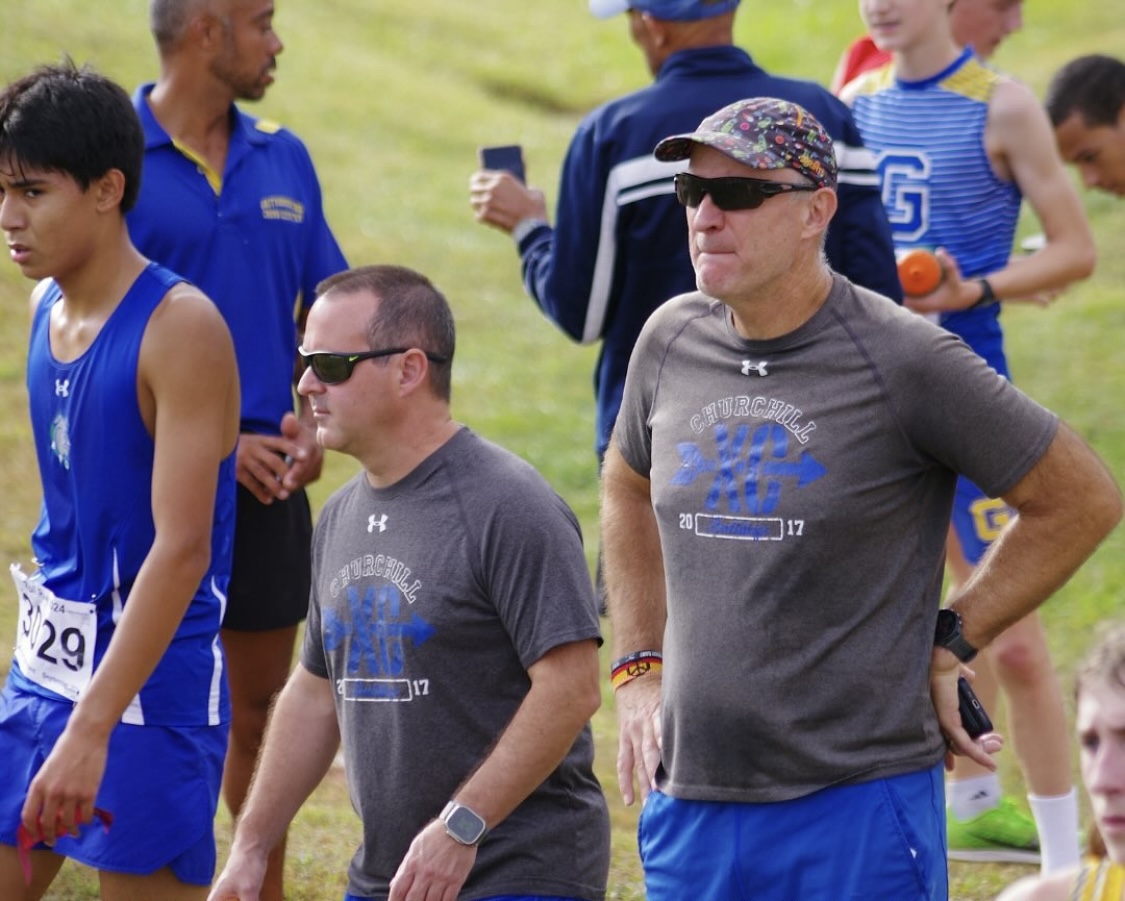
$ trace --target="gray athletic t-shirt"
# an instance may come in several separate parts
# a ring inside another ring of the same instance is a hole
[[[484,759],[530,688],[526,669],[556,645],[599,638],[599,621],[577,519],[532,466],[464,428],[399,483],[387,489],[373,489],[362,472],[330,497],[318,519],[313,542],[313,586],[301,663],[312,673],[333,680],[352,803],[363,822],[363,841],[349,868],[349,893],[382,899],[410,843]],[[460,898],[471,899],[506,893],[602,899],[606,891],[610,829],[604,795],[592,770],[593,740],[587,725],[558,769],[484,840]]]
[[[666,572],[668,619],[664,641],[663,788],[674,797],[768,803],[799,797],[824,787],[916,771],[937,763],[945,749],[929,695],[928,673],[943,576],[944,547],[957,471],[996,496],[1013,487],[1043,454],[1057,430],[1057,418],[1022,394],[952,334],[837,275],[828,300],[806,324],[775,341],[746,341],[734,331],[727,306],[698,293],[670,300],[649,319],[632,358],[615,440],[629,466],[650,479]]]

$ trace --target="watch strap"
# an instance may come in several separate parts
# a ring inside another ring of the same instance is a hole
[[[962,631],[962,621],[960,615],[952,609],[946,608],[939,611],[935,631],[935,645],[945,648],[955,655],[963,663],[968,663],[978,655],[978,649],[968,642],[965,638]]]
[[[987,278],[975,279],[981,288],[981,296],[969,309],[973,309],[998,303],[999,299]]]

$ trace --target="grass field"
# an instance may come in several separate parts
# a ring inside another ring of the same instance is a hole
[[[648,76],[622,21],[598,22],[585,13],[585,0],[498,0],[480,5],[454,0],[372,3],[361,0],[280,0],[276,25],[286,44],[275,87],[256,111],[290,126],[308,142],[320,171],[330,220],[352,263],[396,262],[429,274],[451,299],[460,329],[453,404],[457,417],[533,462],[577,511],[585,529],[591,562],[595,553],[597,502],[591,379],[595,349],[575,347],[545,321],[521,291],[516,254],[507,238],[473,223],[466,192],[478,144],[523,143],[531,182],[543,188],[552,204],[561,157],[579,117],[599,102],[644,84]],[[1125,359],[1118,349],[1125,331],[1125,202],[1085,195],[1100,252],[1097,273],[1048,310],[1012,307],[1005,312],[1013,371],[1023,389],[1064,416],[1104,455],[1120,480],[1125,479]],[[7,81],[32,65],[69,53],[77,62],[90,62],[128,87],[154,77],[156,67],[143,0],[39,0],[7,4],[0,29],[0,80]],[[39,493],[22,379],[25,354],[27,285],[10,263],[0,267],[0,394],[0,555],[6,563],[26,559]],[[739,39],[765,67],[827,82],[840,51],[861,28],[853,0],[748,0],[738,18]],[[995,60],[1041,93],[1052,70],[1076,54],[1125,48],[1125,15],[1118,4],[1032,0],[1025,11],[1026,27]],[[344,867],[355,846],[358,828],[337,774],[327,779],[299,815],[291,835],[288,877],[293,901],[341,898]],[[1098,621],[1119,613],[1125,593],[1125,539],[1120,531],[1043,611],[1057,665],[1067,675]],[[599,770],[612,805],[614,821],[611,898],[642,899],[634,836],[635,813],[620,806],[612,773],[616,731],[609,691],[595,722]],[[1027,869],[985,865],[951,867],[954,898],[986,899]],[[48,897],[56,901],[82,901],[98,897],[90,874],[68,866]],[[332,456],[313,496],[317,505],[355,470],[352,461]],[[14,603],[0,601],[0,637],[14,634]],[[1010,752],[1002,753],[1002,773],[1013,793],[1022,791]],[[6,669],[10,646],[5,637],[0,669]],[[220,817],[221,841],[230,823]]]

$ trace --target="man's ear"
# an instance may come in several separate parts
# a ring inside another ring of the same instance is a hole
[[[838,207],[838,197],[834,190],[823,188],[811,194],[810,202],[806,206],[805,234],[810,237],[825,232]]]
[[[665,22],[652,16],[646,12],[641,12],[641,18],[642,24],[650,39],[651,45],[655,50],[661,50],[668,45],[669,37],[669,30]]]
[[[221,45],[224,33],[223,23],[220,18],[205,10],[196,15],[187,29],[187,34],[192,42],[201,49],[209,51]]]
[[[400,386],[400,393],[404,396],[413,392],[424,386],[428,380],[429,361],[424,352],[416,348],[412,348],[401,356],[400,368],[401,374],[399,382]]]
[[[121,170],[113,168],[91,183],[90,190],[95,192],[96,201],[99,211],[107,211],[115,207],[119,207],[122,201],[126,183],[125,175]]]

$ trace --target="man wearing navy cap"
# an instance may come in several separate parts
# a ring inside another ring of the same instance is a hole
[[[655,161],[650,152],[660,138],[690,129],[719,106],[749,96],[779,96],[799,102],[819,117],[836,143],[841,165],[839,213],[825,247],[832,266],[856,283],[897,299],[900,295],[889,228],[881,205],[874,171],[847,109],[818,84],[769,75],[732,42],[736,0],[589,0],[592,13],[601,18],[627,12],[630,32],[655,79],[651,85],[601,106],[586,117],[573,138],[562,170],[555,226],[550,226],[542,192],[526,187],[507,172],[481,170],[470,181],[471,202],[478,220],[511,234],[518,247],[526,290],[552,322],[578,343],[603,342],[594,377],[597,407],[596,452],[602,458],[617,414],[629,356],[644,320],[667,298],[694,288],[682,212],[674,200],[672,177],[683,166]]]
[[[645,797],[638,833],[648,900],[866,898],[917,901],[948,897],[942,761],[960,753],[992,769],[997,736],[970,739],[959,716],[957,681],[963,663],[1067,580],[1119,520],[1122,500],[1110,473],[1075,433],[997,374],[956,336],[832,272],[822,246],[837,205],[838,169],[830,136],[811,112],[785,100],[758,98],[734,103],[705,118],[696,131],[667,138],[655,147],[656,160],[687,163],[675,177],[676,197],[684,207],[698,290],[671,299],[653,314],[637,339],[604,472],[602,527],[614,653],[611,671],[620,731],[618,773],[624,801]],[[963,473],[1018,510],[969,582],[958,587],[940,614],[945,539],[958,473]]]

